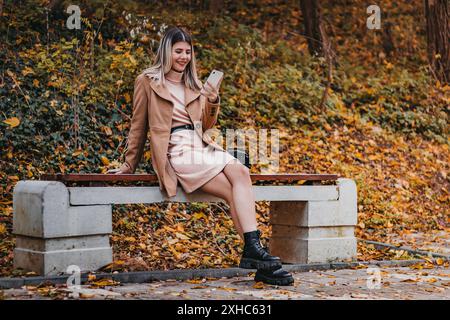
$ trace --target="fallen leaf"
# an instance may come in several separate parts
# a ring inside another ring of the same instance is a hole
[[[221,290],[230,291],[234,291],[238,290],[236,288],[224,287],[218,287],[217,289]]]
[[[203,279],[190,279],[185,281],[188,283],[195,284],[199,284],[204,282]]]
[[[111,279],[98,279],[100,280],[90,283],[91,286],[97,287],[112,286],[118,285],[121,283],[116,281],[115,281]]]
[[[176,235],[176,237],[183,240],[189,240],[190,238],[185,235],[178,232],[174,234]]]
[[[264,289],[265,287],[264,283],[262,282],[256,282],[253,286],[253,288],[258,289]]]
[[[103,156],[102,155],[101,160],[104,165],[109,165],[110,163],[109,159],[107,157]]]
[[[11,127],[12,128],[16,127],[20,124],[20,120],[16,117],[12,117],[12,118],[7,119],[3,121],[5,123]]]

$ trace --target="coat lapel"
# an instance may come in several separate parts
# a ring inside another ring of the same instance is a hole
[[[154,81],[150,81],[150,84],[154,91],[162,98],[172,103],[172,99],[169,91],[167,87]],[[185,87],[185,104],[188,108],[191,105],[189,104],[200,96],[200,91],[195,91],[187,87]]]
[[[196,91],[189,88],[185,86],[185,100],[186,110],[190,116],[191,120],[194,124],[200,120],[201,116],[201,110],[192,109],[195,104],[190,103],[197,99],[200,95],[200,91]],[[172,98],[169,91],[167,87],[162,85],[155,81],[150,81],[150,85],[158,96],[170,102],[171,107],[173,108]]]

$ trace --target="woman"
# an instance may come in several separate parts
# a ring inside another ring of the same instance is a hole
[[[203,86],[197,77],[195,56],[191,36],[184,30],[174,26],[167,30],[161,40],[153,66],[145,70],[136,78],[133,101],[133,113],[124,162],[117,173],[134,173],[141,157],[149,129],[151,134],[151,147],[152,165],[157,175],[161,190],[165,190],[170,198],[175,196],[178,181],[185,192],[190,193],[198,189],[224,199],[230,207],[231,216],[238,233],[244,240],[244,249],[239,267],[249,269],[256,268],[260,274],[265,274],[285,276],[286,272],[280,270],[281,262],[279,258],[271,255],[260,244],[260,233],[257,227],[254,196],[248,168],[212,140],[204,131],[212,128],[216,122],[220,107],[220,99],[218,89],[214,88],[207,82],[204,87],[204,93],[199,92]]]

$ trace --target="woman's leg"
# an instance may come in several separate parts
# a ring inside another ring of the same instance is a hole
[[[240,222],[240,234],[244,241],[244,248],[241,260],[238,267],[249,269],[274,270],[281,268],[282,265],[279,257],[271,256],[262,246],[260,242],[260,233],[257,227],[255,204],[255,199],[253,193],[252,183],[250,177],[249,169],[242,164],[236,159],[225,166],[222,177],[222,173],[203,186],[202,190],[219,196],[225,199],[229,199],[229,203],[234,204],[233,213],[233,221],[235,221],[236,229]],[[217,181],[213,180],[218,177]]]
[[[255,205],[255,201],[249,169],[237,160],[234,160],[226,165],[223,171],[226,177],[232,185],[232,195],[234,204],[243,232],[249,232],[257,230],[257,226]]]
[[[223,172],[222,172],[213,178],[200,188],[203,191],[223,199],[226,201],[230,208],[230,214],[237,231],[242,240],[243,238],[243,231],[236,211],[233,199],[232,192],[232,186],[231,184]]]

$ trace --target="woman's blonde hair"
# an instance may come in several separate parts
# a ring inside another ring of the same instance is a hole
[[[193,90],[201,90],[200,82],[197,76],[196,63],[193,44],[192,43],[192,39],[189,33],[184,29],[177,27],[170,27],[165,32],[160,42],[155,59],[154,60],[153,65],[143,71],[143,73],[150,78],[158,79],[164,86],[166,80],[164,75],[170,71],[172,67],[172,48],[174,44],[180,41],[186,41],[191,47],[191,59],[183,72],[183,78],[185,86],[186,86]]]

